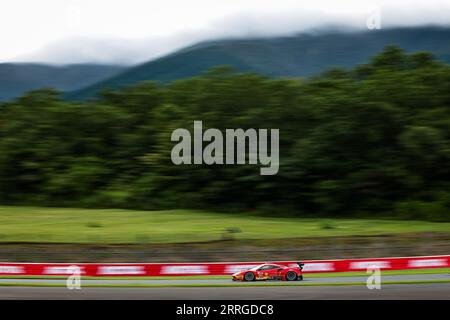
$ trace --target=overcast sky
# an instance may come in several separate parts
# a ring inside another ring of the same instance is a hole
[[[397,26],[409,26],[429,24],[445,25],[450,24],[450,0],[368,0],[312,0],[308,1],[294,0],[43,0],[36,1],[23,0],[0,0],[0,62],[17,61],[36,61],[60,64],[82,62],[121,63],[129,64],[147,60],[199,41],[228,37],[264,36],[287,35],[330,25],[343,25],[360,29],[366,28],[366,19],[378,9],[380,13],[382,28]]]

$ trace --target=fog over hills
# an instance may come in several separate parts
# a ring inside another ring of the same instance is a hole
[[[6,101],[19,96],[30,90],[50,87],[66,92],[65,97],[70,100],[81,100],[94,97],[103,89],[116,89],[142,81],[151,80],[166,83],[175,80],[198,75],[210,68],[220,65],[230,65],[239,70],[255,72],[275,77],[307,77],[334,67],[350,67],[364,62],[388,45],[396,45],[410,52],[429,51],[442,61],[450,62],[450,28],[425,26],[426,27],[408,27],[374,30],[353,30],[335,29],[331,31],[311,32],[288,36],[256,37],[207,41],[186,47],[155,59],[150,59],[146,62],[131,66],[89,63],[72,64],[56,66],[39,63],[0,63],[0,101]]]
[[[132,67],[112,77],[81,89],[68,93],[66,98],[77,100],[94,97],[98,92],[104,89],[115,89],[146,80],[155,80],[163,83],[197,75],[212,67],[220,65],[230,65],[242,71],[250,71],[276,77],[305,77],[316,74],[333,67],[350,67],[364,62],[388,45],[396,45],[409,52],[426,51],[430,52],[443,61],[450,62],[450,28],[438,27],[411,27],[376,30],[327,32],[280,37],[239,39],[210,41],[188,47],[154,60]]]

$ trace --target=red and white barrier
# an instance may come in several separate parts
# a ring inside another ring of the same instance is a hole
[[[85,263],[73,264],[63,263],[0,263],[0,276],[19,276],[23,275],[46,276],[64,276],[73,273],[68,267],[74,265],[79,266],[82,276],[175,276],[198,275],[230,275],[235,272],[255,266],[265,262],[235,262],[231,263],[148,263],[144,264],[126,263],[111,263],[107,264]],[[357,259],[329,260],[303,260],[305,273],[343,272],[350,271],[364,271],[369,267],[377,267],[383,270],[396,270],[430,268],[443,268],[450,267],[450,255],[443,255],[441,256],[405,257],[395,258],[379,258]],[[277,264],[297,266],[296,261],[276,261]]]

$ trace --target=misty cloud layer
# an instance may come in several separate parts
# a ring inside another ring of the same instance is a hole
[[[48,44],[40,49],[27,54],[17,56],[13,61],[42,62],[56,64],[79,63],[123,64],[128,65],[143,62],[169,53],[189,45],[204,41],[228,38],[266,37],[287,36],[302,33],[309,33],[322,32],[326,30],[366,30],[366,19],[378,8],[368,6],[366,10],[356,13],[336,13],[324,11],[309,11],[305,10],[292,12],[278,11],[268,13],[254,12],[248,12],[225,17],[201,28],[186,29],[181,32],[167,36],[154,37],[146,37],[137,39],[117,38],[91,38],[76,36]],[[421,26],[426,25],[449,26],[450,4],[432,7],[426,6],[402,6],[392,7],[386,6],[378,7],[380,13],[382,28]]]

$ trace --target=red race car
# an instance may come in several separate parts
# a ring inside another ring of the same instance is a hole
[[[244,281],[267,280],[275,280],[290,281],[303,280],[302,270],[304,263],[298,262],[298,267],[292,267],[281,265],[269,263],[262,264],[257,266],[250,269],[244,270],[237,272],[232,275],[232,281]]]

